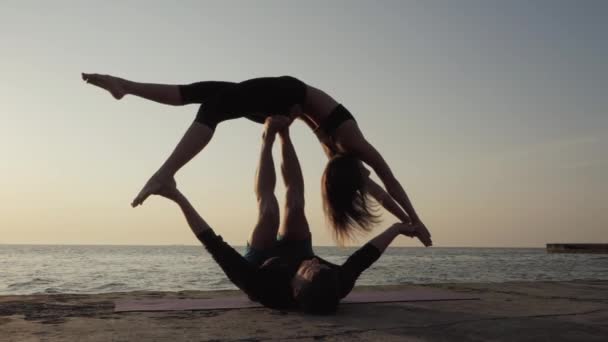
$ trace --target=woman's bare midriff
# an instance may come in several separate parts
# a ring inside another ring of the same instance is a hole
[[[317,126],[340,104],[326,93],[320,89],[307,85],[306,97],[303,106],[304,115],[308,116]]]

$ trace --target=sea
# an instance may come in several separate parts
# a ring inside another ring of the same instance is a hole
[[[85,294],[114,292],[145,291],[222,290],[235,288],[202,246],[126,246],[104,245],[0,245],[0,295],[71,293]],[[608,280],[608,255],[596,254],[550,254],[541,248],[422,248],[389,248],[380,259],[361,275],[356,285],[386,285],[477,282]],[[326,260],[338,264],[344,262],[357,248],[315,247],[315,253]],[[245,247],[236,247],[241,253]]]

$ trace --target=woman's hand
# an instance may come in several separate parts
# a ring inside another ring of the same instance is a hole
[[[400,234],[410,237],[415,237],[419,239],[426,247],[432,246],[432,242],[430,233],[424,225],[420,222],[416,224],[398,223],[393,225],[394,228],[397,229]]]
[[[423,223],[419,221],[416,222],[411,225],[415,228],[415,236],[427,247],[433,246],[432,245],[431,235],[429,231]]]

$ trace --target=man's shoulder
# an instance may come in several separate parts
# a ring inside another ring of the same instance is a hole
[[[319,261],[320,262],[330,267],[335,268],[340,268],[340,266],[324,259],[323,258],[316,255],[315,254],[315,259],[316,257]]]

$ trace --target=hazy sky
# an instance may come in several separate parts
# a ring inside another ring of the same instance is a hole
[[[135,210],[128,205],[147,179],[162,163],[193,120],[197,106],[169,107],[131,97],[116,102],[110,95],[81,81],[80,71],[107,73],[139,81],[166,83],[188,83],[201,80],[239,81],[254,77],[291,74],[330,93],[355,115],[364,133],[388,161],[439,246],[540,246],[552,242],[608,242],[608,40],[608,2],[600,1],[182,1],[44,1],[3,1],[0,13],[0,117],[0,243],[197,244],[176,206],[161,198],[152,198]],[[177,174],[178,184],[214,229],[232,243],[244,245],[257,215],[253,184],[262,127],[243,119],[220,124],[212,143]],[[320,178],[326,158],[313,135],[301,122],[295,122],[291,132],[305,175],[308,214],[316,244],[332,244],[321,210]],[[397,220],[387,214],[375,233]],[[418,246],[417,242],[401,237],[399,245]],[[282,203],[283,187],[279,185],[277,195]]]

